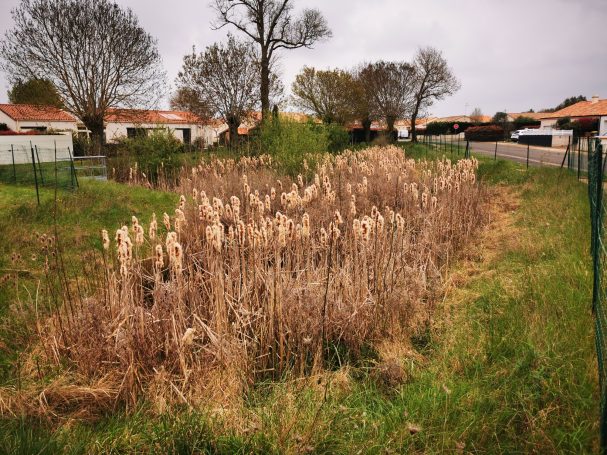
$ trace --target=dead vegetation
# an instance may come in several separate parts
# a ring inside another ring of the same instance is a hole
[[[276,174],[268,157],[213,161],[197,166],[181,179],[179,203],[173,214],[151,214],[147,224],[134,217],[130,226],[123,226],[112,235],[102,232],[104,268],[84,286],[64,285],[61,292],[64,303],[55,307],[49,318],[37,318],[35,360],[31,356],[23,373],[32,384],[17,393],[5,390],[0,397],[4,413],[93,415],[119,405],[131,406],[146,398],[161,411],[174,402],[194,407],[209,400],[225,404],[240,399],[247,388],[259,380],[311,375],[359,358],[364,349],[399,350],[389,343],[424,326],[432,313],[432,299],[451,256],[467,243],[482,222],[481,204],[482,192],[475,177],[476,160],[417,162],[407,159],[399,147],[378,147],[359,152],[324,157],[315,169],[306,169],[309,179],[301,175],[294,181]],[[390,355],[378,368],[379,378],[390,387],[406,381],[406,373]],[[46,261],[51,273],[54,262]]]

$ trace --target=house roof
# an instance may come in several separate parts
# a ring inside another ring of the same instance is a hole
[[[67,112],[54,106],[27,104],[0,104],[0,111],[4,112],[7,116],[16,121],[44,121],[65,122],[76,123],[76,118]]]
[[[542,113],[541,119],[559,118],[568,117],[584,117],[607,116],[607,99],[600,99],[598,100],[580,101],[580,102],[564,108],[558,111],[550,113]]]
[[[507,114],[513,121],[520,117],[526,117],[531,118],[535,120],[539,120],[545,117],[546,113],[537,112],[539,113],[531,112],[523,112],[521,113],[507,113]]]
[[[141,110],[139,109],[123,109],[113,108],[108,110],[104,120],[107,123],[124,123],[147,124],[201,124],[203,119],[192,113],[184,111]]]

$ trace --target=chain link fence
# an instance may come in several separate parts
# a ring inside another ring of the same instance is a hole
[[[605,158],[604,147],[598,138],[589,148],[587,169],[588,173],[588,188],[590,204],[591,226],[591,249],[593,265],[593,288],[592,307],[595,318],[595,336],[598,366],[600,394],[600,410],[601,418],[600,427],[601,453],[607,453],[607,333],[607,250],[605,242],[605,236],[604,215],[606,202],[604,196],[604,179],[606,159]]]

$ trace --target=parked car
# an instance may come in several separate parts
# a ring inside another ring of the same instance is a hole
[[[517,131],[513,131],[511,135],[511,139],[513,142],[517,142],[519,138],[519,134],[525,130],[515,130]]]

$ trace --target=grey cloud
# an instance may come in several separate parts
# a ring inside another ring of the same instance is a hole
[[[479,106],[486,115],[504,109],[514,111],[553,106],[568,96],[580,94],[607,97],[607,42],[602,31],[607,20],[607,1],[603,0],[459,0],[455,2],[448,0],[375,0],[293,0],[297,9],[305,7],[318,8],[325,14],[334,33],[331,40],[317,44],[314,49],[285,52],[281,55],[282,75],[287,88],[303,65],[322,67],[354,67],[358,62],[379,59],[411,59],[418,47],[431,45],[441,49],[462,83],[462,89],[456,95],[433,106],[432,113],[439,116],[460,114]],[[146,29],[157,38],[170,84],[175,79],[183,55],[195,44],[198,49],[224,38],[227,30],[213,31],[210,26],[214,14],[205,0],[118,0],[119,4],[133,9]],[[0,30],[2,34],[12,25],[9,15],[0,16]],[[0,78],[0,101],[6,101],[6,81],[3,74]],[[4,10],[18,5],[18,0],[2,0]]]

